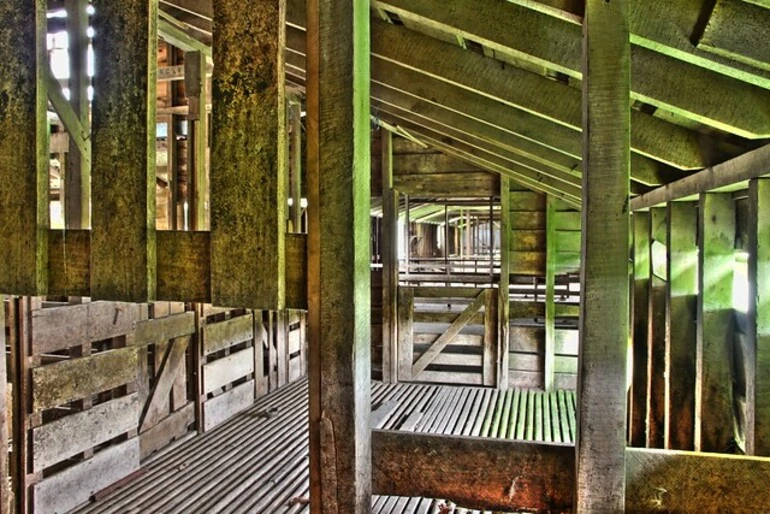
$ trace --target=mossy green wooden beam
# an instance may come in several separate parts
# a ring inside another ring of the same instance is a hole
[[[46,2],[39,0],[12,0],[1,3],[0,9],[0,60],[3,64],[3,71],[0,75],[0,200],[0,241],[0,259],[3,264],[3,271],[0,275],[0,291],[11,294],[26,295],[45,295],[47,284],[48,166],[48,130],[45,74],[48,67],[46,51]]]
[[[666,332],[666,423],[664,433],[666,449],[694,450],[695,379],[696,369],[696,302],[698,283],[697,211],[694,202],[670,202],[668,206],[667,223],[668,229]],[[634,216],[646,214],[636,212]]]
[[[735,231],[735,212],[733,196],[728,193],[707,193],[700,196],[699,211],[699,283],[696,361],[697,377],[695,403],[695,450],[706,452],[724,452],[733,440],[733,415],[732,358],[734,342],[732,299]]]
[[[209,180],[208,169],[209,119],[206,109],[209,88],[206,75],[207,63],[205,54],[199,51],[187,51],[185,55],[185,93],[188,103],[188,138],[191,142],[190,157],[188,161],[188,175],[192,180],[192,190],[190,206],[190,217],[192,230],[205,230],[209,228]]]
[[[629,271],[628,267],[630,220],[628,205],[631,116],[628,108],[630,77],[630,52],[628,18],[629,2],[625,0],[587,0],[583,31],[583,135],[584,139],[583,214],[579,360],[576,444],[576,465],[575,512],[623,512],[625,504],[626,363],[629,332]]]
[[[522,59],[557,71],[580,80],[581,29],[579,25],[509,2],[460,0],[447,4],[432,0],[375,0],[372,5],[396,14],[406,22],[417,22],[419,26],[473,40],[496,52]],[[767,137],[770,133],[770,92],[758,87],[640,46],[632,46],[631,97],[698,122],[748,138]],[[730,56],[763,48],[769,34],[761,35],[759,29],[766,18],[770,20],[770,12],[754,6],[755,15],[742,18],[754,22],[750,28],[729,23],[730,15],[740,3],[740,10],[752,10],[739,1],[718,1],[712,20],[715,27],[711,32],[721,45],[737,48]],[[711,23],[705,34],[710,34]],[[757,37],[746,38],[750,33]]]
[[[307,4],[308,28],[307,84],[308,212],[308,275],[309,405],[310,507],[314,513],[362,513],[371,511],[371,491],[370,366],[371,340],[370,305],[370,114],[369,95],[370,73],[370,32],[368,3],[355,0],[309,0]]]
[[[770,211],[770,179],[753,179],[749,186],[749,218],[748,222],[749,238],[749,321],[748,325],[749,345],[755,352],[747,364],[747,391],[746,450],[749,455],[770,456],[770,289]]]
[[[157,43],[157,0],[130,0],[123,2],[95,0],[93,22],[96,35],[93,43],[95,55],[100,56],[94,76],[92,143],[92,227],[90,253],[92,298],[139,302],[155,299],[156,282],[155,199],[156,175],[155,171]]]
[[[380,130],[381,144],[382,202],[382,352],[382,366],[383,382],[394,383],[398,381],[398,337],[397,326],[398,258],[398,223],[399,195],[397,191],[393,189],[393,136],[391,132],[386,130]]]
[[[238,0],[224,0],[214,3],[214,67],[212,99],[211,212],[212,301],[216,305],[282,310],[285,300],[285,228],[287,197],[286,177],[288,172],[285,101],[284,60],[283,56],[285,0],[273,0],[252,5]]]
[[[466,51],[459,47],[399,26],[373,20],[372,25],[373,57],[387,60],[441,80],[478,93],[576,130],[581,130],[581,111],[580,92],[569,86],[518,68],[501,66],[499,61]],[[685,169],[696,169],[704,167],[697,134],[684,128],[637,111],[631,111],[633,127],[631,134],[632,148],[637,152],[665,163]],[[510,83],[517,83],[517,88],[511,88]]]

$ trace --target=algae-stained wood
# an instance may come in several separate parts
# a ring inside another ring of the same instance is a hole
[[[398,381],[398,331],[397,318],[398,309],[397,305],[398,275],[398,205],[399,193],[393,189],[394,171],[393,137],[391,132],[383,130],[381,134],[382,208],[383,212],[382,223],[382,249],[381,253],[382,267],[382,365],[383,381],[387,383],[394,383]]]
[[[770,179],[753,179],[749,185],[749,249],[749,319],[748,328],[750,345],[754,352],[747,364],[747,404],[746,437],[747,453],[754,455],[770,456],[770,216]]]
[[[285,233],[288,165],[287,154],[284,64],[285,20],[285,0],[274,0],[251,3],[238,0],[224,0],[213,3],[214,27],[212,100],[211,213],[211,267],[212,303],[223,306],[281,310],[285,302]]]
[[[728,193],[707,193],[700,196],[699,211],[699,284],[696,358],[695,435],[695,451],[723,452],[733,441],[733,388],[732,368],[734,340],[732,295],[733,281],[735,226],[735,212],[733,196]]]
[[[48,61],[46,53],[46,2],[42,0],[7,0],[0,5],[0,61],[3,67],[0,76],[0,216],[3,221],[0,225],[0,260],[3,264],[3,272],[0,276],[0,290],[7,293],[26,295],[44,294],[47,286],[48,167],[48,134],[47,103],[44,76]]]
[[[583,28],[584,35],[583,50],[583,218],[580,335],[576,445],[576,512],[622,512],[624,507],[625,491],[626,364],[629,329],[629,282],[628,269],[630,218],[628,206],[629,196],[630,137],[629,88],[630,79],[629,2],[625,0],[587,0]]]
[[[666,317],[666,371],[665,446],[670,449],[685,450],[694,450],[694,428],[696,361],[696,301],[698,286],[697,210],[694,203],[672,202],[668,204],[668,271]]]
[[[310,507],[313,512],[368,512],[371,508],[370,356],[371,350],[369,238],[370,226],[370,136],[369,130],[370,32],[370,13],[368,3],[348,0],[309,0],[307,7],[308,48],[307,61],[307,115],[309,227],[308,238],[309,357]]]
[[[155,148],[158,0],[129,0],[125,1],[95,0],[93,22],[95,33],[93,45],[97,63],[95,67],[92,130],[92,225],[90,254],[91,270],[91,296],[98,299],[140,302],[154,299],[156,283],[155,203],[156,171]]]

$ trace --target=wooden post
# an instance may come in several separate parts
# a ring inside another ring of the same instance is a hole
[[[770,296],[770,180],[762,178],[749,181],[749,218],[748,222],[749,240],[749,297],[748,322],[749,348],[755,349],[751,361],[747,363],[747,406],[746,437],[747,453],[751,455],[770,456],[770,304],[768,300]]]
[[[209,229],[209,183],[207,170],[209,130],[208,116],[206,108],[208,85],[206,74],[207,62],[205,54],[199,51],[185,53],[184,69],[185,73],[185,92],[188,102],[188,145],[189,155],[187,167],[188,179],[192,187],[188,189],[190,226],[192,230],[200,231]]]
[[[293,228],[293,232],[298,233],[302,233],[302,217],[301,196],[302,170],[303,166],[302,161],[302,130],[301,117],[302,105],[300,97],[297,97],[289,103],[289,120],[291,133],[290,156],[290,196],[292,200],[291,213],[290,219],[292,220]]]
[[[6,362],[7,357],[5,349],[6,348],[5,319],[5,301],[3,296],[0,296],[0,336],[0,376],[0,514],[9,514],[12,510],[12,493],[9,482],[9,459],[8,444],[9,422],[7,415],[9,408],[7,401],[7,386],[8,380]]]
[[[665,348],[666,276],[667,269],[665,261],[667,256],[664,248],[667,248],[666,213],[665,208],[652,208],[650,212],[651,226],[649,252],[650,273],[648,302],[647,359],[647,446],[651,448],[664,448],[665,407]]]
[[[90,103],[88,97],[88,88],[90,81],[87,71],[89,36],[87,31],[89,18],[87,10],[88,0],[65,0],[67,15],[66,23],[69,46],[70,74],[69,79],[70,103],[82,126],[90,127]],[[64,211],[65,227],[75,229],[84,229],[90,226],[90,155],[82,155],[74,139],[70,137],[69,150],[67,156],[64,177]]]
[[[503,389],[508,387],[509,372],[510,322],[510,298],[509,294],[510,272],[510,239],[511,231],[510,208],[510,182],[508,178],[500,176],[500,217],[500,267],[499,290],[498,298],[499,302],[498,313],[500,326],[499,331],[499,340],[498,353],[499,357],[498,380],[498,388]]]
[[[308,247],[308,287],[310,354],[309,388],[310,476],[311,511],[318,513],[365,513],[371,510],[370,357],[371,351],[369,241],[370,222],[369,45],[369,2],[333,0],[309,0],[307,7],[307,122],[309,214]]]
[[[697,212],[693,203],[671,201],[668,205],[668,270],[666,320],[666,385],[665,440],[667,449],[690,450],[694,449],[694,426],[696,355],[696,311],[698,251],[697,242]]]
[[[733,324],[732,299],[735,226],[734,202],[731,193],[705,193],[700,196],[699,213],[699,235],[700,233],[697,344],[697,361],[695,445],[695,451],[714,452],[723,452],[733,443],[732,363],[733,345]]]
[[[0,62],[4,63],[0,82],[0,98],[4,98],[0,110],[0,206],[0,259],[4,270],[0,277],[0,292],[25,295],[44,294],[47,284],[48,243],[47,239],[49,211],[48,200],[49,178],[47,96],[44,78],[48,68],[46,49],[46,3],[41,0],[9,0],[0,4]]]
[[[93,44],[97,62],[94,79],[92,146],[92,193],[93,197],[90,263],[91,269],[91,294],[93,298],[137,302],[154,300],[156,283],[155,205],[156,170],[155,147],[156,142],[157,30],[158,0],[129,0],[122,2],[95,0],[93,22],[96,35]]]
[[[650,237],[651,224],[649,212],[638,211],[633,214],[633,301],[632,321],[633,333],[632,337],[633,355],[632,386],[630,399],[629,441],[631,446],[642,447],[646,446],[647,401],[648,315],[649,282],[650,278]]]
[[[392,132],[385,130],[381,130],[382,200],[383,207],[382,236],[382,284],[383,304],[382,308],[383,330],[382,340],[383,356],[382,366],[383,374],[383,381],[387,383],[394,383],[398,381],[398,347],[397,314],[398,264],[398,194],[393,187]]]
[[[214,50],[211,189],[211,257],[212,303],[225,306],[280,310],[285,306],[285,229],[287,194],[285,183],[287,170],[284,60],[286,0],[272,0],[253,3],[236,0],[222,0],[214,3]]]
[[[583,130],[582,249],[580,339],[576,444],[576,512],[623,512],[625,496],[626,359],[629,336],[629,289],[628,266],[629,244],[629,202],[630,132],[629,90],[630,71],[629,8],[627,0],[587,0],[583,29]]]
[[[554,388],[555,372],[554,374],[555,354],[555,275],[557,258],[556,229],[555,217],[556,209],[556,199],[552,196],[547,194],[546,217],[546,238],[545,313],[544,376],[544,387],[547,392]]]

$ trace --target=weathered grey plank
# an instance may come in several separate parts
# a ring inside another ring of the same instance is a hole
[[[207,364],[203,366],[203,389],[205,393],[209,393],[253,372],[254,368],[254,348],[250,347]]]
[[[34,485],[34,512],[67,512],[82,503],[86,502],[95,492],[99,491],[125,477],[139,468],[139,460],[140,448],[139,439],[135,437],[127,441],[103,450],[84,462],[49,477]]]
[[[32,369],[32,409],[37,412],[63,404],[69,401],[82,398],[132,382],[136,376],[138,361],[137,348],[129,347],[96,354],[90,357],[78,358]]]
[[[143,321],[136,324],[135,339],[135,344],[139,346],[159,343],[187,335],[193,335],[196,331],[194,312],[191,311],[172,315],[162,318]]]
[[[254,399],[254,381],[250,380],[224,393],[206,401],[203,405],[203,430],[206,431],[210,430],[228,419],[238,412],[243,410],[251,405]]]
[[[130,0],[123,2],[95,0],[92,24],[98,37],[93,42],[95,54],[104,56],[121,55],[121,59],[102,59],[95,70],[92,127],[92,223],[90,257],[91,263],[90,287],[92,298],[140,302],[154,299],[156,283],[155,194],[155,127],[157,56],[157,0]]]
[[[252,312],[245,315],[235,317],[231,319],[205,325],[203,329],[203,349],[204,355],[210,354],[240,343],[250,340],[254,338],[253,317]]]
[[[579,372],[578,379],[578,421],[576,444],[576,512],[621,512],[624,507],[625,487],[626,365],[629,328],[629,290],[628,267],[630,220],[628,205],[629,194],[630,124],[629,109],[630,58],[628,1],[618,0],[608,3],[602,0],[587,0],[584,25],[583,70],[583,135],[584,139],[583,220]]]
[[[36,428],[32,432],[32,440],[33,470],[37,472],[77,454],[136,428],[139,418],[140,407],[138,393],[126,396],[97,405],[87,410],[64,417]]]
[[[285,304],[285,228],[287,197],[288,157],[287,152],[283,45],[285,40],[285,0],[274,0],[252,4],[234,0],[227,0],[214,3],[214,72],[212,83],[213,117],[212,121],[211,192],[211,256],[212,304],[265,309],[282,309]]]
[[[46,90],[43,76],[47,68],[46,41],[46,3],[41,0],[11,0],[3,3],[0,9],[0,21],[5,29],[0,34],[0,60],[3,64],[3,72],[0,81],[0,96],[4,98],[0,114],[0,218],[4,220],[0,227],[0,259],[5,270],[0,277],[0,290],[6,293],[32,295],[44,293],[47,286],[47,272],[48,250],[47,246],[48,206],[48,131]]]

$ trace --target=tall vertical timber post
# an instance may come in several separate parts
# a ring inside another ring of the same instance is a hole
[[[665,328],[667,268],[665,262],[667,258],[667,252],[663,250],[668,248],[666,222],[667,211],[665,207],[655,207],[650,210],[651,230],[649,238],[649,254],[650,272],[647,323],[648,321],[647,338],[647,448],[664,448],[665,408]]]
[[[679,450],[694,450],[695,377],[696,369],[696,302],[698,283],[697,211],[693,202],[669,202],[668,207],[668,254],[667,259],[668,273],[666,311],[666,368],[665,448]]]
[[[747,418],[746,423],[747,453],[751,455],[770,456],[770,217],[770,180],[763,178],[752,180],[749,185],[749,303],[748,315],[749,347],[754,349],[751,361],[747,366]]]
[[[68,37],[70,66],[69,87],[72,107],[83,127],[90,127],[90,103],[88,97],[89,77],[87,71],[89,36],[88,29],[89,16],[87,9],[89,0],[65,0],[67,15],[66,25]],[[65,227],[75,229],[84,229],[90,226],[90,190],[91,156],[82,154],[74,138],[70,138],[69,149],[66,161],[64,177],[64,211]]]
[[[582,208],[583,221],[582,246],[580,340],[578,381],[578,416],[576,436],[576,512],[623,512],[625,500],[626,359],[629,335],[629,286],[628,269],[630,221],[629,206],[630,121],[629,100],[630,63],[629,10],[628,0],[587,0],[583,28],[583,175]]]
[[[310,489],[311,511],[319,513],[365,513],[371,511],[370,346],[370,301],[369,238],[370,224],[369,45],[369,2],[365,0],[309,0],[307,6],[307,118],[309,209],[308,266],[308,288],[310,355],[309,383],[310,409]]]
[[[650,258],[650,213],[638,211],[633,214],[633,267],[632,332],[633,363],[631,392],[630,396],[629,437],[630,446],[641,447],[646,447],[647,419],[647,406],[648,312],[649,284],[651,271]]]
[[[252,3],[239,0],[222,0],[213,3],[214,20],[212,105],[211,228],[211,265],[212,303],[223,306],[281,310],[285,303],[285,245],[288,159],[287,152],[284,61],[286,0],[271,0]]]
[[[499,331],[498,362],[498,388],[503,389],[508,388],[509,374],[510,323],[510,262],[509,258],[510,252],[511,221],[510,212],[510,180],[506,177],[500,176],[500,256],[499,301],[498,309],[500,326]]]
[[[728,193],[706,193],[700,195],[699,214],[699,284],[696,358],[695,437],[695,450],[705,452],[725,452],[733,442],[733,410],[732,369],[734,341],[732,299],[735,233],[735,209],[733,197]]]
[[[385,130],[380,130],[382,147],[381,152],[382,178],[383,232],[382,266],[383,270],[382,306],[383,330],[382,338],[383,366],[383,381],[387,383],[395,383],[398,379],[398,350],[397,317],[398,259],[398,193],[393,188],[393,161],[392,132]]]
[[[302,159],[302,125],[301,121],[302,105],[301,97],[298,95],[290,101],[288,109],[289,115],[289,122],[291,130],[290,159],[290,167],[289,194],[292,201],[290,211],[290,217],[294,233],[302,233],[302,209],[301,200],[302,178],[302,170],[303,166]]]
[[[157,0],[95,0],[93,22],[95,33],[93,44],[96,58],[94,84],[92,143],[92,193],[93,197],[91,243],[91,294],[93,298],[137,302],[154,299],[156,283],[155,202],[155,161],[157,62],[157,27],[158,7]]]
[[[188,103],[188,132],[190,137],[188,165],[188,179],[192,184],[192,190],[188,193],[190,200],[190,225],[192,229],[199,231],[208,229],[209,193],[207,166],[208,142],[209,138],[208,115],[206,107],[208,93],[207,66],[207,57],[202,51],[186,52],[184,64],[185,72],[185,92]]]
[[[46,51],[46,2],[42,0],[11,0],[0,3],[0,61],[4,67],[0,77],[0,152],[0,226],[0,260],[3,264],[3,271],[0,275],[0,292],[27,295],[44,294],[47,286],[48,174],[48,141],[47,96],[44,77],[48,66]]]
[[[555,288],[556,254],[557,248],[556,239],[557,235],[555,219],[556,207],[555,203],[556,199],[551,195],[547,195],[546,216],[546,246],[545,307],[544,384],[545,391],[550,391],[554,389],[555,374],[554,370],[556,341],[555,332]]]

